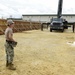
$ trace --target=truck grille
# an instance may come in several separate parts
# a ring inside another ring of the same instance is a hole
[[[58,23],[53,23],[54,26],[60,26],[62,24]]]

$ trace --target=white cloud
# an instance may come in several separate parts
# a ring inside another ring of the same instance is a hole
[[[6,17],[10,17],[8,16],[12,15],[12,17],[21,17],[22,14],[57,14],[58,2],[60,0],[0,0],[0,17],[3,17],[1,16]],[[74,15],[75,11],[75,3],[74,5],[75,1],[75,0],[63,0],[63,8],[62,12],[65,13],[69,13],[69,14],[73,13]]]

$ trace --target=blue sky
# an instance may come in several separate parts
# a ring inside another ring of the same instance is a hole
[[[57,14],[58,2],[58,0],[0,0],[0,18],[3,18],[1,17],[6,18],[11,16],[15,18],[17,17],[21,17],[23,13],[24,14]],[[75,0],[63,0],[63,8],[62,13],[65,14],[75,14]]]

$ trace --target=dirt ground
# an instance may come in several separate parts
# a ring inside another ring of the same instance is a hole
[[[18,43],[17,47],[15,47],[15,52],[14,63],[17,69],[16,71],[12,71],[7,69],[5,66],[5,59],[6,61],[5,55],[5,51],[4,46],[5,40],[4,35],[0,35],[0,75],[75,75],[75,47],[74,43],[75,39],[75,33],[72,32],[72,29],[65,30],[65,32],[61,33],[63,32],[58,32],[52,31],[54,32],[49,32],[49,30],[44,29],[44,31],[38,30],[27,31],[20,33],[14,33],[14,37],[15,39]]]

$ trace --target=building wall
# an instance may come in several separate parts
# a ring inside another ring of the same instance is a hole
[[[55,18],[58,16],[54,15],[23,15],[23,18],[21,19],[28,21],[32,21],[45,22],[50,22],[50,21],[52,17]],[[75,15],[65,15],[63,16],[61,17],[65,19],[69,22],[75,22]]]
[[[61,16],[69,22],[75,22],[75,16]]]

